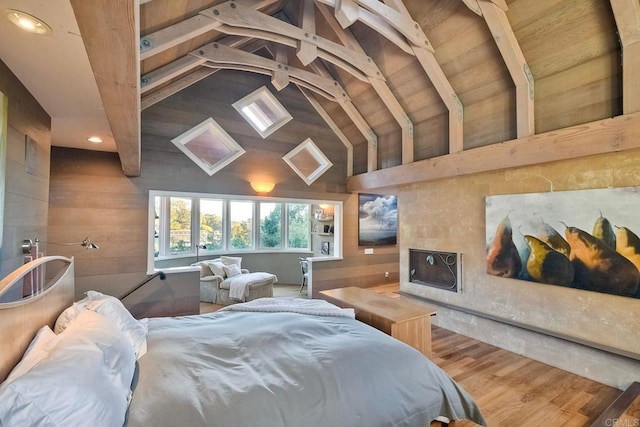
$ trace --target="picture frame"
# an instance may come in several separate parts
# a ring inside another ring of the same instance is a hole
[[[314,212],[314,217],[317,221],[318,220],[322,219],[323,215],[323,209],[315,209]]]
[[[640,187],[607,188],[488,196],[485,200],[486,270],[489,275],[575,289],[604,293],[640,299],[640,255],[636,253],[636,245],[640,231],[640,220],[637,215],[640,204]]]
[[[397,223],[398,219],[397,204],[397,196],[393,195],[388,195],[364,193],[358,194],[358,207],[359,211],[358,220],[358,246],[372,246],[397,245]]]
[[[324,255],[330,255],[330,241],[322,241],[321,244],[321,254]]]

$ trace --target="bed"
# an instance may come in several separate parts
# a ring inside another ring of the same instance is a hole
[[[487,425],[476,404],[466,392],[433,363],[416,350],[354,319],[352,311],[318,300],[266,298],[229,306],[218,312],[202,315],[134,320],[115,298],[91,290],[83,300],[73,303],[73,259],[66,259],[64,270],[43,293],[18,303],[0,304],[0,343],[3,348],[0,373],[0,425],[81,425],[92,419],[91,425],[168,426],[427,426],[434,420],[470,419],[481,425]],[[0,290],[29,271],[32,266],[27,265],[0,283]],[[31,308],[33,304],[48,308],[48,314],[35,319]],[[15,325],[20,325],[20,340],[16,341]],[[15,350],[8,358],[4,355],[8,346]],[[36,260],[40,267],[48,261]]]

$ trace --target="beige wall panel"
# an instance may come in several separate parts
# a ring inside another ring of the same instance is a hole
[[[519,322],[532,327],[564,334],[640,354],[640,332],[637,327],[637,299],[616,296],[490,276],[485,271],[485,196],[500,194],[513,194],[550,191],[550,180],[555,191],[624,186],[637,186],[640,181],[640,172],[637,165],[640,160],[640,150],[624,152],[489,173],[478,174],[406,186],[399,190],[399,211],[401,215],[400,238],[400,266],[401,290],[417,295]],[[576,345],[561,342],[542,351],[532,349],[539,346],[547,346],[549,339],[537,334],[509,331],[515,341],[507,342],[498,334],[476,326],[474,317],[460,314],[449,314],[440,321],[461,332],[478,336],[496,345],[525,352],[545,362],[621,388],[630,378],[621,375],[621,358],[598,353],[598,370],[593,369],[594,361],[574,358]],[[451,293],[408,282],[408,249],[413,247],[463,253],[464,284],[462,293]]]

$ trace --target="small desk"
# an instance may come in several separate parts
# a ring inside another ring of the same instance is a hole
[[[357,319],[376,328],[413,347],[431,359],[431,327],[430,316],[437,314],[434,308],[426,307],[403,300],[380,295],[373,291],[356,287],[347,287],[322,291],[318,292],[324,299],[343,308],[354,308]]]

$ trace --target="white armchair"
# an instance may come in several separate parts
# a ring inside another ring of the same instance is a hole
[[[237,257],[222,257],[215,259],[202,261],[192,264],[192,266],[199,266],[201,270],[200,277],[200,301],[223,305],[229,305],[240,301],[232,299],[229,295],[230,291],[230,281],[227,277],[227,269],[236,268],[231,265],[237,265],[243,275],[247,275],[251,274],[249,270],[240,268],[241,258]],[[258,298],[273,296],[273,284],[278,280],[274,274],[267,278],[263,277],[259,279],[248,283],[245,295],[245,300],[248,301]]]

